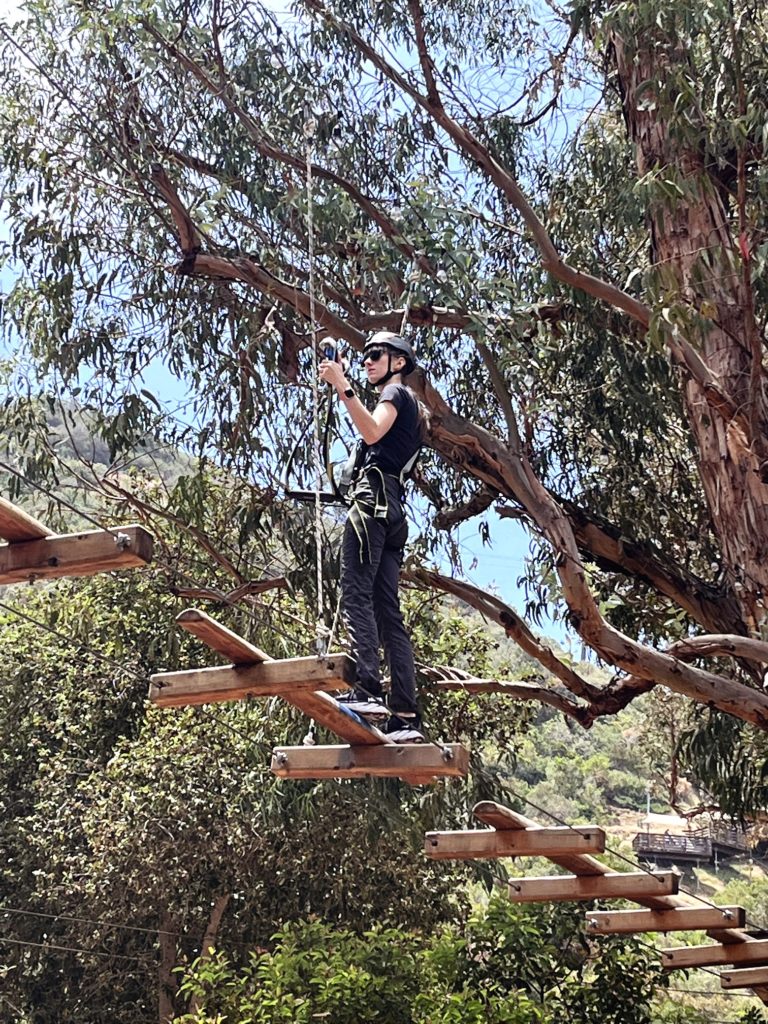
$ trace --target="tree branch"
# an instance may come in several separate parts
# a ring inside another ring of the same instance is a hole
[[[443,105],[438,91],[435,75],[435,65],[428,52],[423,21],[423,12],[419,0],[409,0],[408,5],[414,27],[418,55],[427,90],[427,99],[437,109],[442,109]]]
[[[231,894],[227,893],[215,897],[202,942],[199,961],[203,962],[210,959],[215,945],[223,916],[231,899]],[[191,1016],[197,1013],[200,1007],[200,998],[195,994],[190,1001],[188,1012]]]
[[[170,208],[172,216],[178,232],[181,251],[186,257],[202,251],[203,237],[196,227],[179,197],[175,186],[159,163],[151,166],[150,179]]]
[[[194,77],[212,96],[220,101],[239,121],[253,141],[258,152],[264,157],[299,170],[303,176],[307,171],[307,163],[304,156],[293,154],[279,147],[267,138],[258,122],[236,102],[231,93],[229,83],[224,81],[214,82],[200,65],[174,43],[167,39],[149,22],[145,20],[144,27],[160,46]],[[427,258],[419,253],[403,238],[400,228],[367,196],[348,180],[322,166],[311,163],[312,177],[330,182],[346,192],[357,206],[378,226],[386,238],[427,274],[434,276],[435,269]]]
[[[558,504],[567,514],[579,548],[610,571],[616,571],[639,577],[681,607],[707,630],[735,632],[742,626],[737,603],[680,568],[666,566],[650,548],[624,536],[618,528],[589,516],[573,502],[557,497]],[[454,413],[420,373],[415,373],[409,381],[431,411],[429,443],[446,459],[482,481],[492,490],[509,497],[525,507],[531,496],[528,481],[510,455],[491,434]],[[228,258],[199,253],[193,260],[186,259],[177,269],[180,273],[239,280],[288,305],[305,317],[309,317],[309,298],[304,291],[279,279],[247,257]],[[332,313],[323,303],[316,301],[315,310],[319,325],[359,350],[363,347],[367,333]],[[171,211],[185,222],[189,216],[175,192],[179,209]],[[368,331],[377,323],[377,314],[362,320]],[[499,472],[502,462],[514,471],[513,475]],[[476,455],[467,459],[468,446]],[[503,516],[509,513],[502,507],[497,510]]]
[[[601,690],[586,681],[557,658],[550,648],[537,639],[517,613],[501,600],[468,583],[420,567],[406,569],[401,574],[403,578],[456,596],[504,628],[507,635],[555,676],[575,695],[590,702],[599,696]]]
[[[437,670],[432,670],[435,674],[435,678],[431,679],[431,687],[437,690],[459,690],[470,693],[497,693],[509,698],[535,702],[549,706],[572,718],[587,729],[593,724],[594,718],[589,708],[577,704],[566,696],[555,692],[543,686],[524,682],[510,682],[495,680],[478,679],[469,675],[465,678],[437,678]],[[432,672],[427,672],[428,679]]]
[[[514,409],[512,403],[510,394],[500,370],[488,346],[477,338],[475,345],[487,369],[498,400],[504,414],[507,425],[507,431],[509,444],[515,452],[521,452],[521,441]]]
[[[702,635],[681,640],[672,644],[666,652],[682,660],[687,660],[702,657],[718,657],[725,656],[750,660],[768,664],[768,642],[733,634],[715,634],[711,635]]]
[[[447,530],[486,511],[498,496],[498,492],[486,486],[481,486],[467,502],[462,505],[442,509],[434,516],[433,525],[438,529]]]
[[[451,118],[442,106],[436,106],[428,96],[424,96],[349,24],[337,18],[318,0],[305,0],[306,6],[318,14],[351,40],[355,47],[379,70],[428,113],[446,132],[466,155],[470,157],[502,191],[507,199],[518,211],[540,250],[543,268],[568,285],[606,302],[625,312],[647,328],[650,322],[651,312],[649,308],[611,283],[576,270],[561,259],[545,227],[532,208],[512,175],[498,163],[489,150],[474,135]]]
[[[635,541],[607,520],[588,513],[574,502],[558,496],[554,496],[568,516],[580,549],[605,569],[641,579],[659,593],[674,602],[707,630],[714,632],[736,632],[743,628],[741,615],[737,603],[732,596],[710,585],[681,566],[660,558],[658,552],[649,544]],[[497,512],[503,516],[508,513],[500,507]]]
[[[601,657],[631,675],[655,683],[660,682],[698,702],[705,703],[768,730],[768,696],[741,684],[686,665],[680,660],[639,643],[609,625],[600,612],[587,583],[576,538],[567,516],[536,476],[522,453],[512,452],[486,429],[457,417],[421,374],[413,373],[410,381],[431,412],[430,439],[436,449],[443,442],[453,460],[477,477],[519,503],[549,541],[556,553],[555,564],[573,628]],[[241,280],[284,301],[309,318],[309,300],[304,292],[279,280],[248,259],[230,259],[200,254],[191,258],[191,272]],[[318,302],[315,307],[317,324],[360,350],[366,337]],[[590,688],[574,673],[564,678],[564,666],[550,653],[536,647],[538,660],[549,657],[553,673],[566,684],[577,685],[576,695],[587,695]],[[460,433],[456,425],[463,426],[465,433]],[[491,606],[494,599],[484,594]]]

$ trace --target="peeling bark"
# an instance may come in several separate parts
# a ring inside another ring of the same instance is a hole
[[[667,167],[680,180],[684,194],[673,200],[654,199],[650,208],[653,260],[675,278],[681,300],[697,311],[704,301],[717,312],[700,334],[698,358],[707,368],[710,379],[729,403],[722,415],[711,415],[711,394],[701,376],[684,372],[683,394],[688,422],[698,447],[700,476],[730,582],[736,594],[747,630],[757,630],[764,614],[768,580],[768,488],[762,479],[768,411],[761,381],[757,395],[752,388],[756,386],[747,312],[752,308],[751,288],[738,271],[739,254],[729,227],[729,212],[706,167],[699,141],[674,130],[669,113],[662,112],[668,104],[654,94],[661,92],[671,65],[688,65],[686,45],[656,27],[637,24],[631,44],[615,31],[612,40],[629,135],[635,145],[639,175],[662,175]],[[708,289],[704,295],[698,281],[704,271]],[[713,259],[702,263],[702,254],[712,253]],[[751,418],[739,412],[751,408]]]

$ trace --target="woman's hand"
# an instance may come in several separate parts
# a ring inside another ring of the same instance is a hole
[[[350,385],[344,374],[344,369],[340,362],[324,359],[318,364],[319,376],[320,380],[333,386],[341,395]]]

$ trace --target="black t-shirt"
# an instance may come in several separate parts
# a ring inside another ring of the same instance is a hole
[[[363,467],[376,466],[386,473],[398,476],[409,461],[420,449],[422,442],[422,430],[417,400],[408,387],[401,384],[388,383],[382,390],[377,404],[384,402],[391,402],[397,410],[397,415],[389,431],[375,444],[368,446]]]

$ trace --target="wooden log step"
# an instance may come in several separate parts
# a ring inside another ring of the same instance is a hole
[[[302,691],[345,690],[354,678],[354,663],[345,655],[340,654],[324,658],[308,657],[153,674],[150,678],[149,699],[160,707],[168,707],[236,700],[251,696],[263,697],[272,696],[292,697]]]
[[[176,622],[184,629],[204,642],[210,648],[221,655],[235,666],[271,662],[271,657],[199,609],[191,608],[183,611],[176,617]]]
[[[530,828],[519,831],[509,830],[428,832],[425,837],[425,855],[431,859],[470,859],[527,856],[541,856],[548,857],[553,854],[602,853],[605,848],[605,834],[603,830],[591,825],[575,827]]]
[[[759,967],[755,968],[748,968],[737,970],[731,970],[720,972],[721,989],[730,989],[749,988],[759,985],[768,985],[768,967]]]
[[[646,910],[632,910],[588,912],[586,916],[588,930],[593,934],[629,934],[645,932],[665,932],[685,930],[703,930],[727,927],[740,928],[745,926],[746,912],[744,908],[736,906],[726,906],[718,908],[691,906],[658,911]]]
[[[382,743],[374,745],[360,746],[344,745],[309,747],[277,747],[273,752],[272,771],[281,778],[292,779],[354,778],[370,776],[411,778],[425,781],[427,777],[462,776],[467,774],[469,757],[467,750],[458,744],[446,744],[445,751],[434,744],[402,744]]]
[[[282,698],[348,743],[354,745],[395,745],[393,741],[382,732],[359,715],[338,702],[334,698],[323,692],[309,692],[303,691],[295,694],[282,694]]]
[[[665,969],[672,969],[732,965],[749,963],[758,964],[768,964],[768,940],[748,940],[743,942],[692,947],[677,947],[661,951],[662,965]]]
[[[23,510],[4,499],[0,497],[0,537],[11,543],[44,539],[51,536],[53,532],[44,525]]]
[[[600,898],[620,898],[634,900],[651,896],[656,897],[678,893],[679,875],[675,872],[628,872],[624,873],[608,873],[596,876],[563,875],[514,879],[509,884],[509,898],[516,903],[576,901]]]
[[[480,821],[500,831],[542,830],[543,826],[521,814],[492,801],[481,801],[473,809],[473,815]],[[567,871],[579,875],[596,876],[608,873],[607,867],[588,853],[580,854],[563,854],[553,854],[548,858]]]
[[[152,537],[139,525],[116,527],[110,531],[91,531],[77,534],[52,536],[0,545],[0,585],[34,580],[93,575],[102,572],[134,567],[148,563],[152,556]]]

